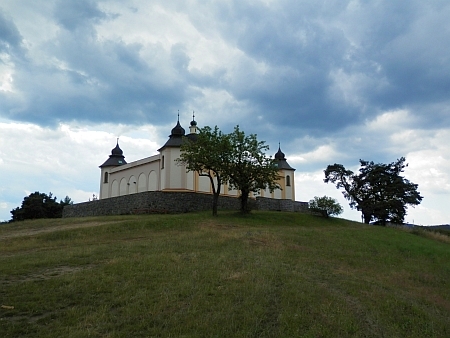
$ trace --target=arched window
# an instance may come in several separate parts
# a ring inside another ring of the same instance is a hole
[[[164,156],[165,155],[162,156],[161,169],[164,169],[164,158],[165,160]]]
[[[290,186],[291,184],[290,180],[290,176],[288,174],[286,177],[286,186]]]
[[[104,183],[108,183],[108,172],[105,172],[104,175]]]

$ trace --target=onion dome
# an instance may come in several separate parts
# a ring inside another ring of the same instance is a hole
[[[182,128],[179,122],[180,121],[177,121],[177,125],[173,128],[171,132],[171,136],[183,136],[185,135],[185,131],[184,128]]]
[[[101,168],[103,167],[118,166],[122,165],[127,164],[123,155],[123,152],[119,146],[118,141],[117,142],[116,147],[111,150],[111,155],[109,155],[109,158],[99,167]]]
[[[279,144],[279,148],[276,154],[275,155],[275,162],[279,170],[283,169],[290,170],[296,170],[290,166],[287,161],[285,157],[285,155],[281,150],[280,146]]]
[[[176,126],[171,130],[171,135],[169,136],[169,140],[157,151],[160,151],[167,147],[180,147],[182,143],[183,138],[185,135],[185,129],[180,125],[179,118],[179,114]]]
[[[279,144],[279,148],[276,154],[275,155],[275,159],[280,160],[286,159],[285,158],[285,154],[281,151],[280,146]]]
[[[123,151],[121,149],[118,144],[118,141],[117,144],[115,148],[111,150],[111,154],[115,156],[121,156],[123,155]]]
[[[193,110],[193,115],[191,123],[190,121],[190,125],[189,129],[190,133],[187,135],[186,136],[189,140],[194,141],[198,140],[197,139],[197,123],[195,120],[195,114]]]

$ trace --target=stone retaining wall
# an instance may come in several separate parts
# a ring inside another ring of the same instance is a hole
[[[257,209],[260,210],[282,211],[299,212],[308,212],[308,202],[303,202],[288,200],[275,199],[271,198],[257,197],[256,200]]]
[[[96,216],[128,214],[149,213],[181,213],[195,211],[212,210],[212,196],[208,194],[189,192],[169,192],[153,191],[133,194],[81,203],[65,206],[63,212],[63,217],[79,217]],[[249,205],[252,209],[284,211],[308,212],[308,203],[289,200],[282,200],[267,198],[257,197],[256,200],[249,199]],[[240,202],[238,198],[226,196],[219,196],[218,208],[224,210],[240,210]]]

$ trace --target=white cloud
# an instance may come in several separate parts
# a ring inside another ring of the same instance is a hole
[[[419,183],[419,191],[422,191],[424,196],[428,194],[446,194],[450,194],[450,152],[447,148],[447,155],[445,158],[442,152],[434,150],[427,150],[409,153],[407,156],[407,161],[409,164],[405,171],[408,179],[415,183]]]
[[[51,192],[61,200],[67,195],[77,202],[87,201],[94,194],[98,195],[99,170],[98,166],[107,159],[116,143],[116,136],[121,135],[119,142],[128,162],[154,155],[162,143],[152,125],[144,125],[131,130],[127,127],[106,124],[100,125],[80,127],[68,124],[61,124],[55,129],[41,127],[30,123],[0,122],[0,166],[2,173],[0,184],[3,188],[0,192],[0,201],[9,208],[19,206],[24,197],[35,191],[47,193]],[[0,219],[6,219],[10,217],[8,210],[0,210]]]
[[[407,110],[401,109],[402,110],[388,111],[383,113],[377,116],[371,121],[366,124],[369,131],[374,131],[387,130],[391,132],[398,129],[400,127],[404,127],[407,122],[411,120],[411,116]]]
[[[13,92],[14,89],[13,84],[13,74],[14,70],[12,65],[8,65],[8,62],[4,59],[8,59],[8,55],[1,55],[0,53],[0,92]]]
[[[328,144],[322,145],[311,151],[306,153],[300,154],[289,155],[289,159],[293,162],[301,162],[299,163],[305,162],[309,163],[323,162],[324,159],[328,159],[337,157],[338,153],[333,145]]]
[[[308,202],[316,196],[320,197],[325,196],[335,198],[343,208],[344,212],[338,217],[340,217],[356,221],[361,221],[360,212],[350,208],[348,201],[343,196],[341,190],[336,189],[333,184],[326,184],[323,182],[324,176],[323,171],[315,171],[306,173],[296,172],[295,176],[296,190],[296,199],[301,201]]]

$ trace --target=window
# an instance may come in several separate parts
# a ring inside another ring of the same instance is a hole
[[[164,169],[164,159],[165,159],[163,154],[162,158],[161,169]]]
[[[104,175],[104,183],[108,183],[108,172],[105,172]]]
[[[288,174],[286,177],[286,186],[290,186],[291,184],[290,180],[290,176]]]

